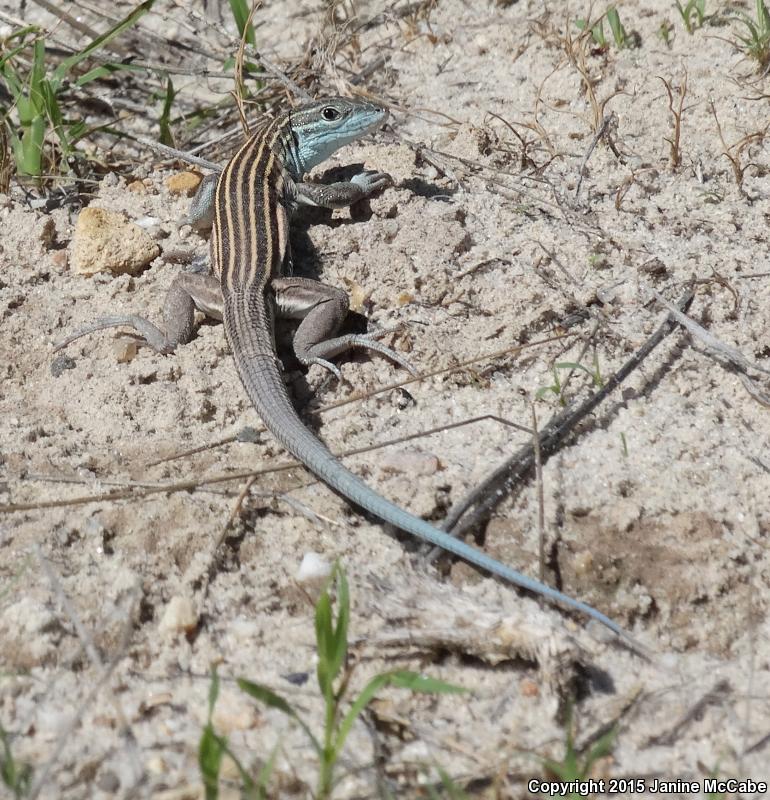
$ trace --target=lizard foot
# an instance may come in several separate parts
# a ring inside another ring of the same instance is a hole
[[[297,353],[302,363],[308,366],[312,364],[318,364],[334,374],[340,381],[342,377],[339,369],[327,359],[353,348],[361,347],[378,353],[405,369],[415,377],[419,376],[417,370],[395,350],[381,343],[379,339],[399,329],[400,325],[392,328],[386,328],[370,334],[350,334],[337,337],[319,343],[308,349],[306,353]]]
[[[355,175],[350,182],[361,189],[367,197],[374,193],[394,184],[393,178],[389,174],[372,170],[368,170]]]
[[[168,341],[166,334],[152,323],[145,319],[136,315],[102,317],[90,325],[77,331],[55,345],[54,352],[59,351],[81,337],[85,336],[97,331],[122,326],[130,327],[137,331],[146,343],[159,354],[168,354],[173,352],[175,348],[172,343]]]

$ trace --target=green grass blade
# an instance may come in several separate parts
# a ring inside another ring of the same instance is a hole
[[[321,746],[306,724],[299,716],[294,709],[289,703],[266,686],[252,682],[243,678],[238,678],[236,682],[240,689],[253,698],[266,705],[282,712],[299,724],[308,737],[317,753],[321,754]]]
[[[61,62],[51,76],[51,83],[54,90],[56,92],[69,71],[75,66],[118,36],[127,29],[131,27],[145,14],[151,9],[154,4],[155,0],[145,0],[113,27],[105,33],[97,37],[80,51]]]
[[[44,116],[40,115],[29,123],[26,127],[19,143],[20,151],[16,153],[17,167],[20,174],[39,177],[42,173],[42,157],[46,126]]]
[[[163,107],[159,121],[160,133],[160,143],[173,147],[173,137],[171,132],[170,121],[173,103],[177,93],[174,88],[171,78],[167,75]]]
[[[97,66],[80,76],[74,83],[75,86],[81,87],[92,81],[107,77],[117,72],[124,71],[131,71],[138,72],[144,70],[144,68],[130,64],[110,63]]]
[[[241,762],[227,744],[225,739],[222,737],[223,748],[223,752],[233,761],[239,773],[242,783],[243,792],[245,797],[250,799],[261,800],[257,792],[257,787],[252,778]]]
[[[770,33],[770,12],[765,4],[764,0],[756,0],[756,5],[757,21],[759,24],[759,28],[766,34]]]
[[[335,569],[337,584],[337,623],[334,629],[331,645],[330,655],[332,660],[331,665],[332,675],[335,679],[343,667],[347,655],[348,643],[348,634],[350,615],[350,600],[348,583],[343,570],[338,565]]]
[[[331,602],[327,585],[316,603],[315,616],[316,643],[318,656],[317,675],[318,684],[322,694],[328,701],[333,695],[332,651],[334,634],[332,624],[332,617]]]
[[[48,80],[44,80],[41,84],[41,89],[47,117],[50,121],[55,132],[59,140],[63,154],[66,158],[72,152],[71,148],[69,131],[66,124],[57,100]]]
[[[211,720],[211,717],[218,698],[220,685],[218,673],[216,667],[212,667],[211,674],[211,683],[209,688],[208,701],[208,719]]]
[[[244,30],[246,31],[245,36],[245,40],[248,44],[255,45],[255,36],[253,26],[247,23],[249,16],[249,9],[246,0],[229,0],[230,5],[234,20],[240,36],[244,39]]]
[[[268,796],[267,790],[273,772],[278,751],[278,744],[273,749],[268,759],[260,770],[257,779],[255,789],[255,800],[267,800]]]
[[[3,747],[0,751],[0,781],[13,792],[13,797],[19,799],[27,796],[31,787],[32,773],[31,767],[15,760],[11,751],[9,735],[0,725],[0,743]]]
[[[0,59],[0,68],[4,68],[7,63],[19,53],[27,49],[31,45],[28,43],[24,43],[6,52]]]
[[[606,16],[616,45],[620,48],[626,47],[627,42],[627,34],[620,20],[619,14],[615,7],[611,7],[607,9]]]
[[[452,779],[442,766],[436,766],[442,785],[446,791],[448,797],[452,800],[468,800],[468,797],[465,793]]]
[[[344,571],[336,564],[330,577],[316,604],[315,623],[318,658],[317,674],[319,686],[328,702],[333,696],[333,683],[338,676],[345,662],[348,644],[347,640],[350,614],[349,588]],[[337,590],[337,602],[338,610],[336,624],[333,617],[331,599],[329,591],[331,584],[336,581]]]
[[[210,722],[205,727],[199,744],[198,761],[204,785],[206,800],[217,800],[218,796],[219,778],[223,756],[226,750],[226,740],[215,733]]]
[[[390,673],[390,685],[396,688],[401,688],[420,693],[443,694],[460,694],[468,691],[466,688],[452,684],[446,682],[423,674],[410,671],[403,670]]]
[[[387,686],[402,688],[421,693],[462,693],[468,690],[454,685],[410,671],[393,671],[378,675],[371,679],[354,701],[340,724],[334,746],[335,751],[338,755],[342,750],[345,741],[356,719],[381,689]]]

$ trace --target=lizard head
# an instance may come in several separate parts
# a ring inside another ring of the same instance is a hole
[[[336,97],[330,97],[304,105],[291,113],[290,120],[292,135],[300,157],[300,162],[306,171],[322,162],[338,149],[375,129],[386,119],[388,112],[382,107],[365,101]]]

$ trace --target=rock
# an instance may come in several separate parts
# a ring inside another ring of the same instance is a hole
[[[128,220],[121,214],[92,206],[82,210],[78,216],[73,239],[72,267],[75,272],[84,275],[92,275],[101,272],[136,275],[147,265],[160,254],[160,248],[143,230]]]
[[[197,625],[198,619],[197,614],[190,599],[182,596],[173,596],[167,605],[162,618],[159,624],[159,629],[161,633],[188,633],[194,631]]]
[[[350,281],[348,288],[350,306],[350,310],[356,313],[363,313],[370,298],[370,292],[354,281]]]
[[[125,339],[114,341],[112,347],[117,363],[130,363],[136,356],[138,352],[138,344],[137,340]]]
[[[62,375],[65,370],[74,369],[76,365],[75,359],[65,355],[58,356],[51,362],[50,369],[51,374],[55,377]]]
[[[324,583],[331,573],[332,565],[320,555],[311,551],[305,554],[296,574],[296,579],[300,584],[321,585]]]
[[[143,181],[139,180],[134,180],[127,185],[127,190],[133,193],[140,194],[146,194],[147,189]]]
[[[165,184],[171,194],[176,195],[190,197],[194,195],[202,181],[202,174],[191,171],[186,171],[172,175],[166,179]]]
[[[46,250],[51,249],[56,242],[57,233],[54,221],[50,216],[45,217],[36,234]]]
[[[63,249],[57,251],[53,253],[51,260],[53,264],[58,270],[63,271],[67,268],[68,264],[68,255],[67,250]]]

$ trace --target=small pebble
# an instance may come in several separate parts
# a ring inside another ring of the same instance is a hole
[[[260,441],[260,433],[254,428],[246,425],[236,436],[236,441],[243,443],[256,443]]]
[[[198,622],[197,614],[190,599],[182,596],[173,596],[166,607],[159,625],[159,629],[161,633],[189,633],[195,630]]]
[[[59,377],[65,370],[74,369],[76,365],[75,361],[72,357],[65,355],[59,355],[51,363],[50,369],[51,373],[54,377]]]
[[[202,174],[191,171],[186,171],[172,175],[166,179],[165,184],[171,194],[179,196],[192,197],[196,192],[202,181]]]
[[[299,567],[296,575],[296,579],[299,583],[306,584],[317,584],[325,581],[331,573],[332,565],[320,555],[312,551],[305,554]]]
[[[112,342],[112,347],[117,363],[130,363],[136,356],[138,352],[138,341],[130,339],[119,339]]]
[[[44,218],[44,220],[37,234],[39,239],[46,249],[50,249],[55,244],[57,233],[54,221],[50,216]]]

